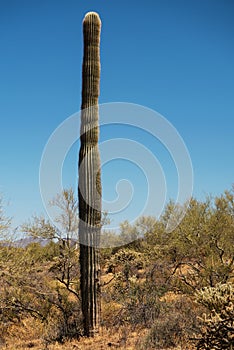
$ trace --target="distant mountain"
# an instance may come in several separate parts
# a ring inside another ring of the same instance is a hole
[[[25,237],[14,241],[1,241],[0,239],[0,246],[9,246],[25,248],[30,244],[34,243],[38,243],[43,247],[50,243],[51,240],[49,239],[38,238],[30,237]],[[77,246],[79,243],[79,241],[74,239],[70,239],[70,242],[71,246]]]
[[[43,247],[47,245],[50,241],[49,239],[36,238],[30,237],[24,237],[26,238],[22,238],[14,242],[14,244],[15,246],[24,248],[28,246],[29,244],[34,243],[38,243]]]
[[[47,239],[28,237],[24,237],[26,238],[22,238],[15,241],[4,241],[0,242],[1,245],[4,246],[11,246],[24,248],[28,246],[29,244],[34,243],[38,243],[42,246],[44,247],[45,246],[51,241]]]

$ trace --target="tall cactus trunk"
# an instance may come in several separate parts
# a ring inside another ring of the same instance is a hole
[[[99,331],[100,319],[100,277],[99,254],[99,247],[101,224],[101,184],[100,159],[98,146],[99,130],[98,118],[99,120],[98,103],[100,76],[100,40],[101,22],[98,14],[91,12],[85,15],[83,23],[84,49],[82,76],[81,134],[80,140],[79,165],[79,226],[80,248],[80,269],[81,277],[80,282],[84,332],[87,337],[92,336]]]

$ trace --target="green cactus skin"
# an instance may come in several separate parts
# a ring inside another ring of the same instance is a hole
[[[101,22],[98,14],[92,12],[88,12],[85,17],[83,23],[84,49],[82,73],[82,89],[81,122],[81,130],[79,160],[79,220],[80,252],[80,274],[81,296],[84,331],[84,335],[89,337],[94,335],[99,332],[100,318],[100,276],[99,253],[99,245],[101,225],[101,185],[100,158],[98,146],[99,130],[99,126],[98,122],[99,118],[98,103],[100,79],[100,42]]]

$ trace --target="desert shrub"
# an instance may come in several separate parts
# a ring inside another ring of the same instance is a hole
[[[119,269],[126,274],[126,279],[132,274],[136,272],[144,267],[146,263],[146,256],[142,253],[136,251],[132,249],[124,248],[120,249],[119,249],[116,253],[111,256],[107,265],[107,268],[109,272],[115,272],[117,267]]]
[[[138,341],[137,345],[137,349],[141,350],[150,349],[164,349],[171,348],[179,346],[183,349],[187,349],[192,347],[192,339],[198,330],[198,325],[196,312],[194,307],[194,303],[189,299],[185,297],[179,296],[173,301],[164,303],[161,308],[158,317],[154,321],[147,335],[142,340]]]
[[[74,338],[80,335],[80,316],[79,287],[76,274],[78,262],[77,253],[73,250],[67,255],[67,249],[60,250],[60,255],[53,257],[53,253],[56,246],[51,245],[53,260],[48,260],[47,250],[37,244],[32,244],[25,248],[9,247],[1,248],[0,255],[0,275],[1,279],[0,296],[0,319],[1,329],[4,328],[5,332],[13,324],[18,324],[23,320],[29,317],[39,320],[45,325],[46,333],[46,339],[61,341],[66,338]]]
[[[122,275],[118,275],[114,286],[114,291],[112,295],[112,300],[114,301],[118,300],[118,306],[119,304],[118,312],[115,316],[113,326],[128,325],[134,329],[139,326],[142,327],[150,328],[152,324],[159,316],[161,312],[165,307],[166,302],[162,298],[165,294],[167,290],[165,286],[158,286],[154,284],[151,280],[140,280],[134,275],[128,278],[128,282],[127,284]]]
[[[163,302],[159,300],[168,290],[167,278],[164,266],[160,261],[150,263],[147,253],[136,251],[128,246],[117,250],[115,254],[109,259],[106,272],[112,272],[111,284],[103,289],[103,297],[105,301],[105,305],[109,303],[111,305],[115,304],[115,315],[112,319],[112,326],[117,326],[128,325],[134,328],[141,326],[149,328],[158,316]],[[109,324],[111,326],[107,319],[105,325]]]
[[[218,283],[226,283],[232,279],[234,269],[233,248],[234,240],[233,236],[234,222],[234,189],[227,191],[222,196],[215,198],[208,198],[204,203],[191,198],[184,218],[176,228],[169,234],[165,229],[168,218],[171,215],[176,218],[176,212],[177,208],[171,203],[166,207],[164,215],[160,220],[161,226],[159,224],[146,236],[148,245],[149,245],[152,259],[160,259],[167,265],[171,272],[171,281],[176,289],[183,293],[192,294],[198,289],[209,286],[213,287]]]
[[[203,327],[201,329],[201,333],[200,338],[197,344],[197,350],[212,349],[216,350],[225,349],[230,349],[230,350],[234,348],[234,289],[231,283],[225,284],[218,284],[214,287],[207,287],[197,292],[197,301],[208,309],[208,314],[204,314],[202,319],[203,323]]]
[[[120,311],[118,317],[116,317],[116,324],[123,322],[127,323],[133,327],[140,325],[144,327],[149,327],[159,315],[161,307],[161,303],[159,299],[159,294],[157,289],[151,286],[146,282],[139,285],[134,278],[131,278],[128,288],[125,293],[125,298],[122,302],[122,306]]]
[[[44,339],[46,343],[55,342],[53,341],[63,342],[69,339],[79,338],[82,333],[82,318],[80,305],[78,304],[76,300],[72,299],[68,291],[64,289],[65,290],[57,290],[57,297],[54,303],[54,307],[50,309],[50,313],[45,323],[45,328]]]
[[[53,261],[54,258],[59,255],[59,244],[52,241],[41,240],[41,242],[33,242],[29,244],[26,246],[26,250],[27,250],[29,255],[33,256],[35,262],[42,263],[46,261]]]

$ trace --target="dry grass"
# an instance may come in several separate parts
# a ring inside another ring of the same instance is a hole
[[[101,329],[100,334],[93,338],[81,338],[77,340],[68,341],[62,344],[55,342],[57,343],[46,344],[42,336],[43,332],[42,325],[38,322],[31,318],[23,321],[20,326],[12,326],[6,339],[5,342],[0,343],[0,349],[17,350],[29,349],[42,350],[91,350],[95,349],[100,350],[112,349],[119,348],[117,349],[133,350],[135,349],[135,345],[138,339],[146,334],[145,330],[140,330],[137,332],[131,332],[124,328],[120,328],[116,331],[113,330]]]

